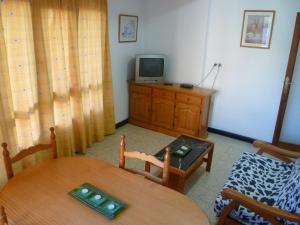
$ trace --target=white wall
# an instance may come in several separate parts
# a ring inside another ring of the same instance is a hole
[[[238,0],[212,0],[208,30],[207,54],[206,59],[206,72],[213,62],[221,62],[223,66],[215,87],[218,91],[215,97],[210,125],[211,127],[255,138],[271,141],[275,125],[288,58],[297,10],[300,11],[300,1],[288,0],[246,0],[242,1]],[[276,10],[276,14],[273,33],[272,41],[270,50],[240,47],[240,41],[243,13],[243,9],[261,9]],[[210,86],[212,81],[210,80],[205,85]]]
[[[215,128],[254,138],[271,141],[275,125],[292,36],[297,11],[300,11],[300,1],[289,0],[169,0],[109,0],[111,47],[112,52],[113,74],[117,123],[128,118],[128,101],[127,80],[128,61],[138,53],[159,53],[166,54],[168,58],[167,71],[167,80],[173,82],[197,83],[209,69],[214,62],[219,62],[223,65],[215,86],[218,91],[214,99],[211,118],[209,126]],[[260,9],[276,10],[276,14],[271,47],[271,50],[244,48],[240,48],[240,39],[244,9]],[[139,42],[132,44],[119,44],[117,39],[118,13],[126,13],[139,15]],[[206,82],[205,86],[210,87],[212,83],[211,79]]]
[[[134,67],[133,60],[136,54],[140,53],[144,47],[144,26],[143,22],[144,6],[144,0],[109,0],[109,23],[110,43],[112,66],[112,74],[113,82],[114,98],[116,121],[117,123],[124,120],[128,118],[128,104],[129,100],[128,91],[128,84],[127,80],[133,75],[134,71]],[[118,24],[119,14],[125,14],[136,15],[139,17],[138,40],[137,42],[129,43],[118,43]]]
[[[161,53],[167,55],[166,80],[174,82],[182,82],[193,83],[200,80],[203,72],[204,66],[205,44],[207,21],[208,16],[209,0],[153,0],[149,1],[146,1],[145,32],[145,52],[150,53]]]
[[[299,101],[300,93],[300,48],[298,48],[297,58],[294,70],[292,84],[289,95],[288,102],[282,128],[280,139],[280,141],[288,143],[296,144],[300,145],[300,107]]]

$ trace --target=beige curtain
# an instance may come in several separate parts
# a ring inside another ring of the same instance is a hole
[[[105,135],[113,133],[115,129],[112,89],[111,70],[108,39],[107,0],[2,0],[1,4],[0,25],[0,111],[0,142],[8,142],[11,155],[15,154],[21,149],[39,143],[49,141],[49,126],[55,126],[56,131],[59,156],[72,156],[75,152],[84,153],[93,142],[102,140]],[[48,156],[39,154],[28,159],[16,168],[17,169],[43,159]],[[1,183],[5,180],[5,173],[1,172]],[[1,157],[0,168],[4,172],[2,157]]]

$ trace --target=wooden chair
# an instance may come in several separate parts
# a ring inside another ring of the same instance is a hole
[[[300,224],[300,214],[292,213],[270,206],[258,201],[243,194],[233,189],[225,188],[221,194],[224,199],[231,200],[230,204],[224,207],[219,218],[217,225],[232,225],[241,224],[231,218],[230,217],[230,213],[235,209],[241,205],[245,207],[259,215],[268,221],[275,225],[283,224],[277,220],[280,218],[290,221],[295,222]],[[256,141],[252,144],[259,149],[257,154],[261,155],[264,153],[266,153],[275,157],[276,157],[284,162],[289,163],[300,156],[300,152],[295,152],[283,149],[261,141]]]
[[[170,147],[166,147],[166,152],[164,160],[164,162],[162,162],[155,157],[151,155],[148,155],[144,153],[136,151],[126,151],[125,144],[125,136],[123,135],[122,134],[120,143],[119,160],[119,167],[135,174],[138,174],[152,181],[165,186],[168,186],[169,177],[170,157]],[[125,157],[139,159],[145,161],[145,170],[142,170],[130,168],[125,168]],[[158,167],[163,169],[162,176],[162,178],[157,177],[151,174],[150,171],[150,164],[152,164]]]
[[[13,171],[12,164],[30,155],[43,150],[51,150],[53,158],[57,158],[56,139],[56,137],[53,126],[50,129],[51,134],[50,135],[51,143],[49,144],[41,144],[34,146],[28,148],[21,151],[13,157],[11,158],[8,150],[8,146],[7,143],[2,143],[3,151],[3,157],[5,165],[8,180],[9,179],[11,179],[14,175]]]
[[[3,206],[0,206],[0,225],[8,225],[9,224],[7,218],[7,214],[6,216],[5,210]]]

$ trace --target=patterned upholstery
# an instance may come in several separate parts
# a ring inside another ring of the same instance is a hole
[[[291,212],[300,212],[300,166],[298,166],[293,163],[288,164],[259,155],[258,154],[245,152],[243,153],[238,161],[234,163],[229,179],[225,183],[224,188],[230,188],[240,192],[241,193],[265,204]],[[232,212],[230,216],[245,225],[252,225],[256,224],[261,225],[269,225],[270,223],[260,216],[242,206],[240,206]],[[215,206],[215,211],[219,217],[224,206],[228,205],[230,201],[222,198],[221,194],[219,194],[216,199]],[[282,221],[287,225],[292,225],[296,224],[286,221]]]
[[[275,205],[280,208],[286,211],[300,214],[300,166],[294,166],[294,167],[288,182],[282,190],[279,195]],[[288,221],[283,221],[285,225],[296,225],[299,223],[295,223]]]

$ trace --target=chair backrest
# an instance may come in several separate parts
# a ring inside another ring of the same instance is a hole
[[[0,206],[0,225],[8,225],[8,222],[4,207],[2,206]]]
[[[166,147],[166,153],[164,158],[164,162],[163,162],[159,160],[155,157],[151,155],[148,155],[144,153],[136,151],[126,151],[125,142],[125,137],[123,134],[121,137],[119,155],[119,168],[121,168],[133,173],[141,175],[150,180],[162,185],[167,186],[168,186],[169,177],[170,157],[170,147]],[[125,157],[139,159],[145,161],[145,170],[142,170],[130,168],[125,168]],[[150,173],[150,164],[151,164],[163,169],[163,173],[161,178],[155,176]]]
[[[3,151],[3,157],[5,165],[8,180],[14,176],[12,165],[12,164],[30,155],[40,151],[47,150],[51,150],[53,158],[57,158],[56,139],[56,137],[53,126],[50,129],[51,134],[50,135],[51,143],[49,144],[41,144],[34,146],[28,148],[21,151],[13,157],[10,157],[10,154],[8,150],[8,146],[7,143],[2,143]]]

